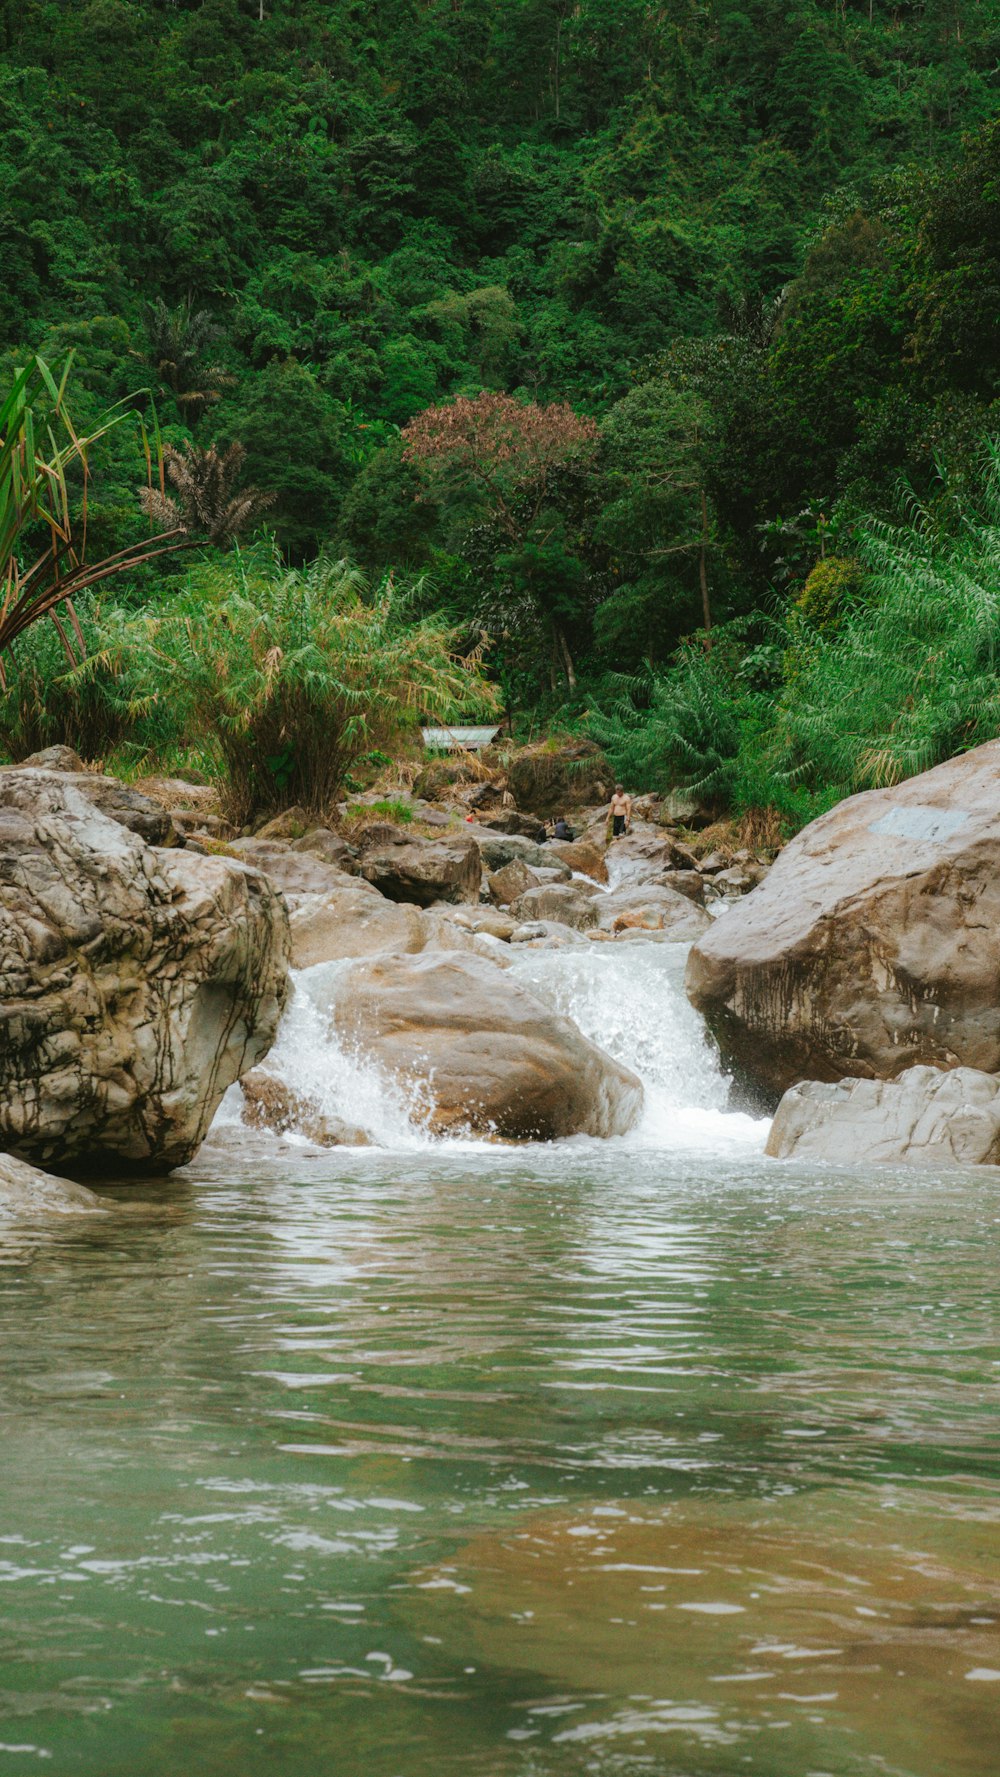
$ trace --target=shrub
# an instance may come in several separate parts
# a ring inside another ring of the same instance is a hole
[[[446,720],[470,706],[491,707],[495,698],[480,674],[479,654],[464,658],[457,653],[457,633],[433,618],[406,623],[407,591],[389,578],[373,589],[349,563],[321,558],[305,570],[287,570],[260,554],[244,558],[239,553],[198,570],[177,610],[161,622],[156,644],[171,686],[184,710],[188,730],[212,736],[222,765],[222,800],[228,817],[239,825],[297,803],[317,818],[332,811],[352,764],[375,747],[390,745],[394,736],[425,714]]]
[[[845,616],[857,599],[864,582],[864,573],[860,562],[854,557],[843,557],[833,555],[818,561],[807,577],[802,592],[796,602],[796,608],[808,626],[823,632],[830,632],[839,627]]]
[[[76,609],[88,654],[72,667],[53,623],[37,623],[24,631],[5,654],[6,683],[0,687],[0,748],[16,760],[55,743],[70,746],[86,760],[99,760],[112,750],[160,751],[181,739],[175,711],[163,696],[144,654],[152,631],[149,621],[113,603],[85,595]]]

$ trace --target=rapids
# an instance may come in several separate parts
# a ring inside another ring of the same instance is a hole
[[[194,1164],[158,1185],[105,1187],[106,1215],[0,1230],[0,1406],[4,1427],[0,1578],[0,1777],[177,1777],[736,1777],[988,1777],[994,1768],[1000,1686],[996,1291],[1000,1220],[996,1173],[853,1172],[765,1161],[762,1124],[726,1114],[726,1083],[680,988],[683,956],[669,945],[623,943],[519,954],[517,973],[644,1076],[647,1108],[629,1137],[517,1148],[427,1137],[415,1104],[330,1043],[321,1009],[340,964],[302,975],[275,1055],[289,1081],[368,1130],[378,1146],[328,1151],[247,1131],[230,1101]]]

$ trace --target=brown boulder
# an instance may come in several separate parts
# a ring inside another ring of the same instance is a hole
[[[1000,1072],[1000,742],[991,742],[892,788],[854,795],[808,827],[781,852],[763,883],[731,908],[693,949],[688,966],[688,994],[714,1030],[726,1063],[775,1098],[801,1078],[837,1081],[845,1075],[890,1080],[917,1063]]]
[[[689,897],[660,882],[638,884],[610,891],[597,901],[598,923],[602,929],[618,934],[627,930],[644,930],[669,933],[674,942],[691,941],[707,931],[711,923],[709,915]]]
[[[596,885],[575,881],[567,883],[544,884],[527,890],[512,904],[510,911],[517,920],[528,922],[557,922],[581,932],[598,924],[597,898],[604,898]]]
[[[283,894],[292,897],[322,895],[336,890],[343,880],[344,872],[336,866],[312,855],[294,850],[286,841],[250,838],[233,841],[228,850],[264,873]]]
[[[428,1127],[437,1132],[466,1129],[509,1139],[553,1139],[578,1133],[604,1137],[627,1132],[637,1118],[642,1104],[642,1085],[635,1076],[583,1037],[572,1021],[557,1015],[513,979],[479,957],[433,954],[385,958],[357,965],[342,983],[332,1011],[337,1030],[393,1079],[405,1082],[427,1107]]]
[[[479,900],[482,872],[479,849],[473,840],[457,836],[454,840],[431,841],[412,839],[364,853],[361,869],[362,876],[390,900],[426,907],[438,902],[475,903]]]
[[[519,858],[512,858],[508,863],[487,878],[491,898],[495,905],[505,907],[510,905],[529,889],[540,885],[542,879]]]
[[[312,829],[300,838],[291,842],[290,849],[294,852],[305,852],[341,870],[351,872],[356,869],[358,855],[354,847],[338,834],[327,828],[320,827]]]
[[[320,1146],[368,1146],[369,1138],[362,1129],[324,1113],[312,1099],[293,1090],[284,1081],[262,1069],[254,1069],[239,1082],[243,1098],[242,1120],[247,1127],[270,1130],[274,1134],[298,1133]]]
[[[425,934],[419,910],[413,906],[393,903],[366,882],[339,872],[330,872],[333,878],[320,894],[303,898],[291,909],[290,924],[293,967],[299,969],[342,958],[371,956],[385,952],[414,952],[424,948]]]
[[[692,868],[693,861],[688,850],[660,830],[639,827],[610,843],[606,858],[609,879],[617,886],[649,882],[669,870]]]
[[[604,852],[598,844],[588,839],[577,839],[573,841],[550,840],[547,849],[572,872],[580,873],[601,884],[608,883],[608,872]]]

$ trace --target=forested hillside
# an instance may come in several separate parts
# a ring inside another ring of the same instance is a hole
[[[790,611],[816,644],[797,655],[796,685],[864,598],[872,524],[897,511],[901,475],[947,529],[959,498],[974,501],[1000,390],[1000,129],[996,127],[999,0],[696,3],[692,0],[203,0],[0,0],[0,384],[32,350],[58,364],[72,348],[80,423],[132,392],[151,386],[165,440],[244,445],[248,480],[276,496],[267,519],[293,569],[327,548],[372,572],[424,576],[411,596],[417,617],[440,610],[468,636],[492,636],[491,670],[517,708],[603,709],[604,739],[619,751],[659,695],[647,677],[708,621],[720,639],[669,672],[702,675],[687,727],[661,708],[657,772],[715,779],[718,793],[753,803],[759,792],[715,767],[739,753],[746,695],[787,698]],[[109,554],[143,535],[134,440],[121,430],[108,440],[90,497],[90,547]],[[165,597],[176,563],[146,568],[114,596],[135,606]],[[644,677],[623,714],[615,673]],[[794,747],[782,770],[802,778]]]

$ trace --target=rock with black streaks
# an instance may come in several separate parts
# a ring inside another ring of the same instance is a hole
[[[197,1149],[226,1088],[267,1054],[287,995],[288,923],[284,904],[268,879],[234,859],[148,845],[129,819],[129,797],[84,774],[19,768],[0,771],[0,1146],[35,1164],[74,1171],[163,1172],[188,1160]]]

